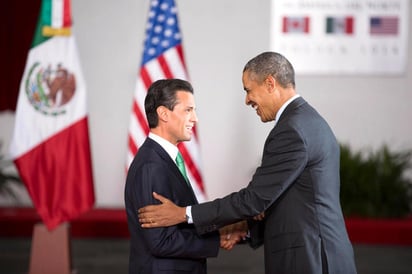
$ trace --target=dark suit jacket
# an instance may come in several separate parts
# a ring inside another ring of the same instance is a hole
[[[220,244],[218,232],[210,233],[202,236],[198,235],[193,225],[185,224],[164,228],[142,229],[138,220],[137,212],[139,208],[147,205],[160,203],[151,196],[154,191],[169,198],[178,205],[185,206],[198,203],[192,189],[188,185],[174,162],[163,148],[157,143],[148,137],[139,150],[128,171],[125,189],[125,203],[131,240],[129,264],[129,273],[148,273],[152,274],[159,273],[206,273],[206,258],[217,256]]]
[[[266,273],[292,274],[297,273],[313,274],[332,273],[351,274],[356,273],[353,250],[347,234],[340,204],[340,179],[339,175],[340,155],[339,146],[333,133],[325,120],[300,96],[287,106],[276,125],[269,134],[265,142],[262,161],[248,186],[238,192],[217,200],[192,207],[192,217],[199,233],[209,232],[229,223],[254,216],[265,210],[265,220],[261,222],[250,222],[252,245],[256,247],[264,243]]]

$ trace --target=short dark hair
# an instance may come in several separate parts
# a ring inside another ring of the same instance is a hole
[[[163,80],[158,80],[152,83],[148,90],[145,100],[145,110],[149,128],[153,128],[157,127],[159,118],[156,110],[160,106],[164,106],[170,110],[174,110],[174,107],[177,103],[176,95],[177,91],[182,91],[189,92],[193,94],[193,88],[191,84],[187,81],[179,79],[161,79]]]
[[[291,87],[295,88],[295,74],[294,69],[290,62],[282,55],[278,53],[274,52],[265,52],[258,55],[249,61],[245,66],[243,72],[248,71],[253,79],[259,83],[261,83],[265,80],[267,76],[271,75],[283,88]]]

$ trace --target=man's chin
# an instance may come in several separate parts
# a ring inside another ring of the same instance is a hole
[[[179,142],[183,142],[190,141],[191,140],[191,136],[185,136],[185,138],[183,138],[180,140],[179,141]]]
[[[275,120],[273,119],[265,119],[267,118],[260,117],[261,121],[264,123],[266,123]]]

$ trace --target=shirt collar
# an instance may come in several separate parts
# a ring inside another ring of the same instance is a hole
[[[276,125],[281,115],[289,104],[294,100],[299,97],[301,96],[298,94],[297,94],[295,95],[286,101],[281,107],[277,113],[275,119],[275,125]]]
[[[173,160],[174,162],[176,158],[178,153],[178,149],[177,146],[174,145],[165,139],[151,132],[150,131],[148,137],[150,138],[159,144],[169,155]]]

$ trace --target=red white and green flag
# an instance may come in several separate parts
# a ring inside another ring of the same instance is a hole
[[[21,177],[27,188],[36,209],[47,228],[51,231],[60,224],[75,218],[92,207],[95,201],[94,194],[86,101],[86,89],[79,60],[75,39],[72,33],[71,10],[70,0],[43,0],[38,22],[20,86],[20,91],[17,104],[15,125],[13,137],[10,147],[10,152]]]
[[[353,31],[354,23],[354,18],[351,16],[342,17],[338,17],[334,16],[336,17],[327,17],[326,20],[326,33],[331,34],[353,34],[354,30]]]

